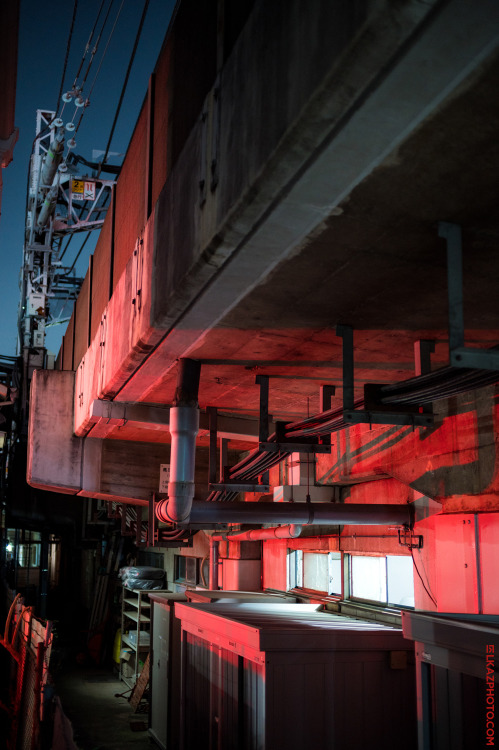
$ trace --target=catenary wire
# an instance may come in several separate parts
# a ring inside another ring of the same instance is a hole
[[[66,74],[72,39],[74,28],[78,5],[78,0],[74,0],[73,12],[70,29],[67,42],[66,48],[65,61],[64,59],[63,69],[57,102],[55,110],[57,114],[59,107],[64,88],[64,82]]]
[[[84,64],[85,58],[88,53],[92,39],[97,27],[97,25],[105,3],[105,0],[101,0],[101,2],[94,25],[91,31],[77,71],[73,84],[73,89],[75,88],[83,66]]]
[[[144,7],[135,39],[134,45],[131,53],[118,104],[114,115],[112,124],[105,151],[99,168],[96,175],[97,180],[103,170],[108,155],[124,97],[128,83],[128,81],[143,27],[149,4],[149,0],[145,0]],[[61,257],[63,257],[72,241],[74,235],[72,234],[68,239],[62,252]],[[82,207],[83,212],[85,203]]]

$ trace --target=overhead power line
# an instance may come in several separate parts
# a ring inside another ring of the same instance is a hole
[[[102,165],[105,164],[110,148],[115,129],[121,108],[135,56],[140,39],[149,4],[149,0],[145,0],[142,14],[135,40],[133,49],[130,58],[120,96],[105,151],[97,177],[99,176],[102,170]]]
[[[78,0],[74,0],[73,14],[69,33],[67,42],[66,51],[62,74],[61,79],[60,87],[56,105],[55,112],[57,113],[60,103],[64,88],[64,82],[66,74],[72,39],[77,11],[78,5]]]

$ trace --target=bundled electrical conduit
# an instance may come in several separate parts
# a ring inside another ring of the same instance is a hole
[[[200,370],[200,362],[181,358],[175,399],[170,411],[170,430],[172,438],[171,459],[171,472],[167,499],[157,505],[156,514],[159,520],[181,524],[226,523],[249,523],[332,524],[380,524],[411,524],[410,506],[384,505],[351,505],[315,503],[234,503],[238,493],[229,491],[211,492],[206,501],[193,502],[194,490],[195,446],[199,425],[198,393]],[[380,399],[382,404],[423,405],[495,383],[499,377],[496,371],[448,367],[398,383],[381,386]],[[285,438],[322,437],[350,426],[343,418],[343,408],[335,408],[285,426]],[[230,481],[253,481],[289,455],[290,451],[270,453],[256,448],[229,471]],[[365,407],[362,399],[354,403],[356,410]],[[228,501],[222,508],[219,501]],[[275,442],[275,434],[268,439]]]

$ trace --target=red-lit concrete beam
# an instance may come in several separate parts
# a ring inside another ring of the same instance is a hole
[[[398,6],[381,4],[379,13],[371,21],[369,36],[377,41],[373,46],[361,44],[348,55],[349,68],[339,83],[335,67],[303,111],[299,120],[286,136],[287,152],[266,164],[253,200],[241,201],[236,217],[228,216],[216,231],[221,241],[210,255],[209,264],[198,263],[179,289],[167,300],[156,295],[151,317],[158,327],[169,332],[118,392],[121,400],[145,400],[180,357],[191,357],[206,336],[251,290],[263,282],[331,213],[390,153],[394,152],[496,48],[499,7],[493,0],[458,0],[450,3],[428,2],[408,2]],[[420,71],[431,69],[432,75],[422,80]],[[304,139],[309,143],[305,158]]]
[[[112,432],[114,438],[126,438],[127,429],[144,429],[167,433],[169,432],[170,412],[170,407],[153,405],[101,400],[97,399],[92,402],[90,413],[90,418],[93,422],[93,426],[88,436],[94,438],[107,438]],[[252,442],[258,442],[258,420],[236,416],[218,415],[217,426],[218,437],[229,439],[241,439]],[[199,433],[208,433],[210,428],[208,414],[201,412],[199,416]],[[117,426],[120,430],[116,431]]]

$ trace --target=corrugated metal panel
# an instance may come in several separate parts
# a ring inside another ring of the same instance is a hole
[[[240,738],[239,733],[242,728],[239,719],[239,656],[227,649],[221,649],[218,654],[218,690],[213,703],[213,712],[217,719],[216,724],[220,736],[214,746],[232,747],[236,748],[240,746]]]
[[[208,747],[207,740],[210,734],[211,653],[209,648],[203,639],[187,633],[183,646],[185,651],[182,678],[182,690],[184,702],[183,723],[183,750],[198,750],[204,747]]]
[[[240,700],[242,711],[242,750],[263,750],[265,738],[265,690],[264,667],[247,659],[242,659],[242,693]]]
[[[245,656],[244,649],[250,648],[258,652],[270,650],[286,650],[299,648],[306,633],[307,648],[319,650],[326,648],[349,649],[358,632],[362,632],[366,647],[381,648],[390,648],[390,643],[396,644],[400,637],[400,630],[376,623],[365,622],[332,614],[317,610],[320,605],[289,604],[261,604],[247,603],[235,605],[218,603],[216,607],[202,604],[176,605],[179,609],[176,615],[182,620],[184,629],[197,633],[201,629],[206,637],[215,638],[215,630],[218,645],[225,646],[230,642],[234,644],[233,648],[240,648],[241,655]]]

